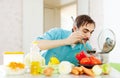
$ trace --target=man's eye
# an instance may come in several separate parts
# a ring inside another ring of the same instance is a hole
[[[85,30],[82,32],[86,33],[89,32]]]

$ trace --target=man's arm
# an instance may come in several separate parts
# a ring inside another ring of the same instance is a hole
[[[41,50],[45,50],[58,47],[61,46],[68,45],[69,43],[68,44],[67,39],[63,39],[61,40],[38,40],[37,43],[38,41],[38,46]]]
[[[58,47],[61,46],[68,45],[75,44],[81,41],[82,37],[82,35],[78,32],[73,32],[68,38],[59,40],[40,40],[36,41],[38,42],[38,45],[41,50],[45,50]]]

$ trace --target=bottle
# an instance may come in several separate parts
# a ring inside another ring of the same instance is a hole
[[[32,45],[31,49],[30,50],[30,74],[35,75],[36,75],[40,74],[41,66],[41,60],[42,58],[39,52],[40,52],[40,50],[37,45],[38,43],[37,42],[33,42]]]

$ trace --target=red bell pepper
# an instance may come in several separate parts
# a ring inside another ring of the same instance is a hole
[[[84,51],[79,52],[77,55],[76,53],[76,58],[79,62],[82,58],[88,57],[87,56]]]

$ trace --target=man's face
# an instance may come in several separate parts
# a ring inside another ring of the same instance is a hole
[[[90,39],[90,37],[93,32],[95,28],[95,25],[93,24],[86,24],[82,26],[77,30],[81,33],[82,33],[84,42],[85,42]]]

